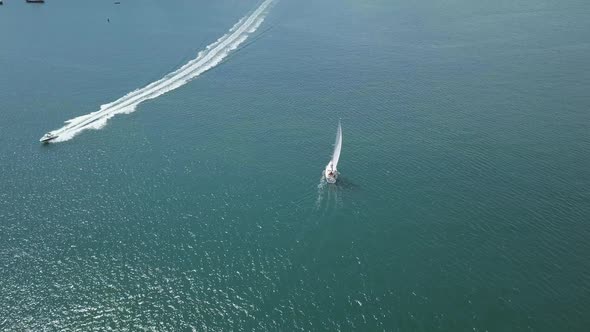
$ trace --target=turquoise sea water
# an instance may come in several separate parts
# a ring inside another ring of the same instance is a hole
[[[189,61],[260,4],[256,1],[122,1],[48,1],[42,6],[7,0],[0,10],[0,331],[187,330],[502,331],[585,331],[590,324],[590,93],[590,3],[586,1],[529,0],[499,1],[483,4],[472,1],[284,0],[276,2],[259,31],[267,31],[215,68],[182,87],[140,105],[135,113],[113,117],[104,129],[83,132],[70,141],[42,146],[37,141],[42,134],[158,79]],[[321,172],[329,159],[339,117],[345,133],[337,186],[320,185]]]

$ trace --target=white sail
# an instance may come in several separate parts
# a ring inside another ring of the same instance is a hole
[[[340,156],[342,145],[342,129],[339,121],[336,139],[334,146],[334,151],[332,157],[330,161],[326,166],[323,177],[327,182],[332,184],[336,183],[339,173],[337,170],[337,166]]]
[[[331,161],[334,170],[336,170],[340,155],[342,146],[342,130],[340,122],[339,121],[338,127],[335,145],[333,155]]]

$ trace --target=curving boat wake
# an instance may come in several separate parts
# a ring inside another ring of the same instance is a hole
[[[108,120],[118,114],[126,114],[135,111],[138,104],[144,101],[158,97],[183,85],[221,63],[232,51],[237,49],[245,40],[257,30],[264,20],[271,4],[275,0],[266,0],[249,15],[240,20],[223,36],[198,53],[197,57],[176,70],[168,74],[162,78],[130,93],[112,102],[101,105],[100,110],[65,121],[66,125],[47,134],[40,140],[44,142],[60,142],[69,140],[82,131],[89,129],[99,129],[105,126]]]

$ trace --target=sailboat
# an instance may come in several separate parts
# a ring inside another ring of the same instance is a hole
[[[334,151],[332,157],[330,161],[326,167],[324,173],[325,178],[328,183],[336,183],[337,178],[339,174],[337,167],[341,151],[342,145],[342,131],[341,124],[339,121],[337,130],[336,141],[334,147]]]

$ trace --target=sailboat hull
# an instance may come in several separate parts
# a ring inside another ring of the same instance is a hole
[[[337,179],[337,176],[326,176],[326,182],[332,184],[336,183]]]
[[[336,183],[338,175],[338,173],[336,170],[332,171],[329,164],[324,171],[324,176],[326,180],[326,182],[331,183]]]

